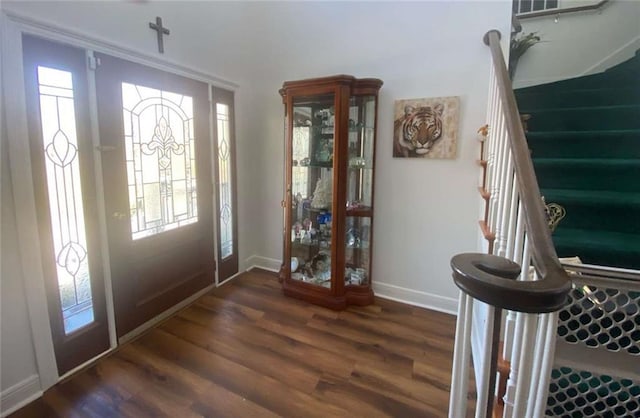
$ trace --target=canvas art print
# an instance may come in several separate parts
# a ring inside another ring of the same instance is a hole
[[[459,97],[440,97],[431,98],[400,100],[395,101],[394,118],[394,129],[393,156],[403,158],[419,158],[450,159],[456,156],[458,122],[459,112]]]

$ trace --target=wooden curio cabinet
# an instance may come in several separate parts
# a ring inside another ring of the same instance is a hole
[[[338,76],[285,82],[280,92],[285,106],[286,163],[284,207],[284,251],[280,277],[285,294],[333,309],[342,309],[351,304],[364,306],[373,302],[371,259],[373,239],[374,171],[377,104],[378,92],[383,83],[377,79],[357,79],[351,76]]]

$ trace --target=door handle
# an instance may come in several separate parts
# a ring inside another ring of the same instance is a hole
[[[123,220],[127,218],[127,214],[123,212],[115,211],[117,212],[113,212],[112,217],[117,220]]]

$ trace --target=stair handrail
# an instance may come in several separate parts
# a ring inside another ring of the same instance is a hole
[[[566,297],[571,287],[570,279],[560,263],[552,241],[546,218],[539,188],[516,103],[500,43],[501,36],[499,30],[490,30],[483,36],[484,43],[489,46],[503,109],[517,179],[528,236],[531,244],[533,263],[540,280],[530,281],[516,281],[518,274],[514,275],[513,268],[500,261],[500,257],[477,253],[467,253],[454,256],[451,261],[454,280],[457,286],[467,294],[497,308],[529,313],[543,313],[556,311],[566,303]]]
[[[588,5],[578,6],[563,8],[550,9],[538,11],[522,13],[516,15],[520,19],[525,19],[546,16],[550,16],[584,11],[597,10],[601,8],[612,0],[602,0],[597,3],[592,4]]]
[[[466,253],[455,255],[451,260],[454,282],[461,290],[458,308],[449,413],[450,418],[466,417],[466,398],[468,382],[464,374],[468,372],[473,316],[473,300],[477,299],[486,303],[486,316],[482,324],[483,344],[478,367],[476,418],[493,417],[497,367],[503,309],[508,310],[505,331],[507,336],[507,325],[515,326],[516,334],[511,336],[509,350],[517,363],[510,374],[507,386],[512,389],[508,416],[539,416],[545,405],[555,343],[555,325],[557,321],[557,311],[566,305],[571,283],[557,256],[546,217],[544,207],[500,43],[500,31],[490,29],[482,39],[490,48],[492,59],[488,115],[493,126],[488,126],[489,152],[482,157],[489,174],[492,189],[490,193],[483,187],[483,197],[488,194],[491,201],[486,203],[484,226],[495,229],[498,245],[489,244],[489,253]],[[531,385],[532,378],[539,384]]]

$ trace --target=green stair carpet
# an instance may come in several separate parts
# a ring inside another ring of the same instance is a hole
[[[548,203],[553,202],[563,206],[568,212],[552,235],[559,257],[578,256],[586,263],[640,270],[640,56],[637,52],[633,58],[602,73],[515,90],[520,113],[530,115],[527,136],[536,173],[542,194]]]

